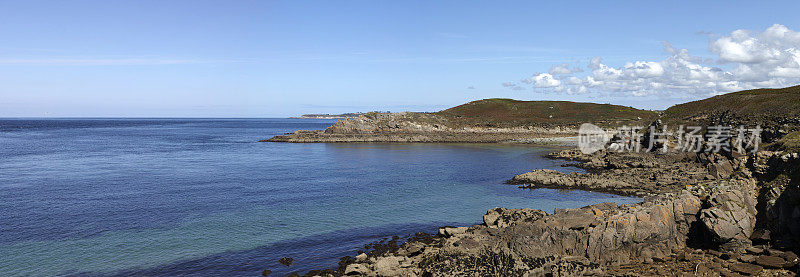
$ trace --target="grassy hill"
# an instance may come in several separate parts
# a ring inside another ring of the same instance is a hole
[[[466,126],[503,127],[530,126],[537,126],[544,127],[569,125],[573,126],[588,122],[600,125],[619,125],[626,124],[630,125],[637,124],[645,126],[657,117],[657,112],[636,109],[624,106],[605,104],[583,103],[564,101],[524,101],[494,98],[474,101],[435,113],[440,116],[446,117],[451,122]]]
[[[758,123],[777,120],[781,121],[800,116],[800,86],[794,86],[780,89],[762,89],[748,90],[720,95],[705,99],[686,103],[673,106],[664,111],[662,119],[664,122],[714,124],[721,122],[738,123]]]
[[[760,89],[748,90],[720,95],[705,99],[686,103],[673,106],[664,111],[661,119],[665,124],[675,126],[682,124],[703,126],[718,125],[728,125],[735,126],[744,125],[749,127],[760,125],[763,129],[762,138],[766,142],[773,142],[781,143],[781,138],[791,139],[785,144],[790,145],[800,136],[797,132],[800,128],[800,86],[795,86],[779,89]]]

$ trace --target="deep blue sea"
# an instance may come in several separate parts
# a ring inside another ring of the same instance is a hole
[[[264,269],[272,269],[274,276],[336,266],[340,256],[353,255],[366,244],[388,236],[410,234],[420,231],[435,232],[437,226],[478,224],[486,210],[494,207],[552,209],[581,206],[602,202],[632,203],[638,199],[579,191],[525,190],[503,183],[515,175],[538,168],[571,170],[541,156],[553,149],[522,145],[464,144],[298,144],[256,142],[261,139],[300,129],[325,129],[333,120],[271,119],[0,119],[0,276],[259,276]],[[295,259],[290,268],[277,263],[284,255]]]

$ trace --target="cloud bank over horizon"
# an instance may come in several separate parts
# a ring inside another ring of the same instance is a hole
[[[518,90],[532,89],[538,92],[553,92],[571,94],[604,94],[638,96],[664,95],[711,96],[741,90],[770,87],[785,87],[800,83],[800,32],[794,31],[781,24],[775,24],[760,33],[746,30],[736,30],[727,35],[709,34],[709,50],[715,58],[705,58],[691,55],[687,49],[678,49],[668,42],[662,42],[665,51],[669,55],[662,61],[631,61],[617,68],[604,64],[601,57],[593,57],[586,67],[586,72],[583,68],[565,63],[552,66],[548,72],[538,72],[522,80],[503,83],[503,87]]]

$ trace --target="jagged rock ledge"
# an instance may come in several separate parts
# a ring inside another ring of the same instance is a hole
[[[643,153],[622,153],[599,151],[592,154],[583,154],[575,148],[549,154],[546,157],[578,162],[575,166],[585,169],[590,173],[572,173],[566,174],[553,170],[541,169],[518,175],[508,182],[526,188],[576,189],[632,196],[648,196],[677,191],[688,185],[710,180],[718,180],[728,178],[736,170],[744,168],[745,157],[732,160],[725,158],[718,154],[676,153],[663,154]]]

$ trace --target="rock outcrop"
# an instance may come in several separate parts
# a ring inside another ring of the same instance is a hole
[[[586,169],[590,173],[564,173],[553,170],[541,169],[518,175],[508,182],[528,188],[576,189],[611,193],[623,195],[645,196],[677,191],[684,188],[687,184],[696,184],[707,180],[718,179],[708,173],[708,166],[698,161],[702,155],[677,154],[661,155],[656,155],[649,153],[633,153],[599,152],[592,154],[583,154],[570,149],[549,154],[549,157],[581,162],[575,166]]]
[[[264,141],[275,142],[296,142],[300,143],[319,142],[478,142],[483,143],[506,142],[528,142],[548,138],[573,137],[577,135],[577,129],[569,127],[537,127],[533,126],[515,127],[464,126],[452,124],[450,120],[443,116],[434,114],[404,112],[406,113],[370,113],[359,117],[339,120],[333,125],[324,130],[300,130],[293,133],[274,137]]]
[[[440,236],[427,243],[413,241],[402,245],[398,251],[370,257],[347,266],[346,274],[389,276],[457,276],[471,275],[488,276],[551,276],[597,275],[610,274],[607,270],[619,270],[621,265],[633,263],[656,263],[676,259],[687,259],[688,243],[704,213],[709,209],[709,200],[702,200],[707,190],[700,187],[692,187],[681,191],[647,199],[643,203],[632,205],[619,205],[612,203],[604,203],[576,209],[559,209],[552,214],[530,209],[515,210],[498,208],[489,210],[484,217],[485,224],[462,228],[447,227],[440,229]],[[791,256],[778,261],[767,258],[759,258],[764,263],[781,264],[780,269],[790,265]],[[707,270],[747,271],[747,265],[730,265],[733,269],[721,268]]]
[[[737,180],[723,181],[712,188],[708,195],[706,203],[708,207],[704,209],[700,217],[701,222],[717,244],[724,250],[728,250],[743,249],[750,245],[750,237],[754,230],[756,222],[756,188],[755,181],[751,179],[735,179]]]
[[[624,195],[638,195],[641,191],[636,185],[613,178],[606,177],[593,174],[572,173],[566,174],[555,170],[545,169],[539,169],[530,172],[515,176],[510,182],[514,184],[518,184],[527,185],[528,188],[543,188],[566,189],[575,189],[604,192],[612,192]]]

